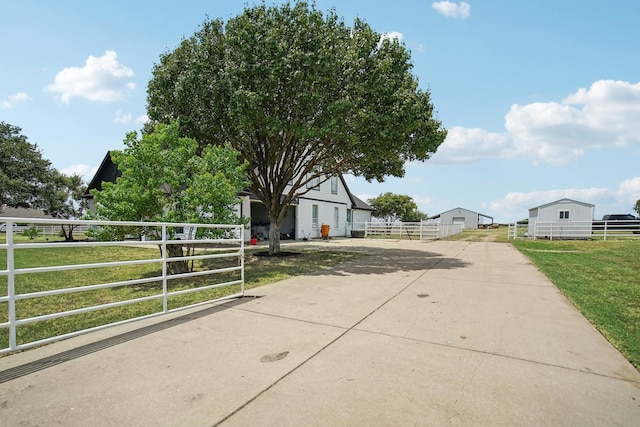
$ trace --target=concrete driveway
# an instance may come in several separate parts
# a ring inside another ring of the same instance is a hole
[[[0,359],[0,418],[2,425],[129,426],[186,426],[415,425],[640,426],[640,374],[610,345],[533,265],[509,244],[485,242],[430,242],[347,239],[300,243],[308,247],[364,251],[368,256],[323,272],[282,281],[250,291],[251,297],[183,312],[86,335]]]

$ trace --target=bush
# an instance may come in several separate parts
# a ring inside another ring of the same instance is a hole
[[[22,234],[27,237],[31,240],[34,240],[39,235],[39,231],[37,227],[34,225],[30,227],[24,230],[23,230]]]

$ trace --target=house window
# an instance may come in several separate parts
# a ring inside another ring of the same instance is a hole
[[[318,205],[314,205],[316,204],[312,205],[312,227],[313,229],[317,229],[318,227]]]
[[[320,181],[319,175],[314,178],[310,179],[307,183],[307,188],[319,191],[320,189],[320,185],[319,187]],[[313,174],[316,174],[317,172],[318,171],[314,171]]]
[[[563,210],[559,211],[559,219],[562,220],[569,220],[570,218],[570,211],[566,210]]]
[[[338,177],[335,176],[331,178],[331,193],[334,194],[338,194]]]
[[[347,222],[350,223],[352,222],[352,211],[351,209],[347,209]]]
[[[334,207],[334,227],[336,230],[339,226],[339,209],[338,207]]]

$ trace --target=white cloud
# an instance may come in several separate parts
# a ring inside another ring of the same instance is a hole
[[[469,3],[465,2],[456,3],[448,1],[441,1],[437,2],[433,2],[431,7],[439,13],[447,17],[465,19],[469,17],[471,12],[471,7]]]
[[[82,177],[82,178],[85,183],[89,183],[96,173],[99,167],[90,167],[84,164],[78,164],[61,169],[60,172],[61,173],[68,176],[74,175],[78,175]]]
[[[435,214],[427,210],[433,206],[433,204],[434,200],[432,198],[421,196],[411,196],[418,207],[418,210],[428,215]]]
[[[46,87],[47,91],[60,93],[63,102],[68,103],[72,97],[80,97],[91,101],[104,102],[113,102],[122,99],[127,92],[135,89],[135,83],[129,80],[134,76],[133,70],[117,62],[117,55],[115,51],[108,50],[102,57],[89,56],[83,68],[75,67],[66,67],[55,75],[54,83]]]
[[[640,145],[640,92],[640,83],[633,84],[621,81],[601,80],[596,82],[588,89],[580,89],[560,102],[540,102],[524,105],[514,104],[505,116],[505,133],[492,133],[482,129],[455,127],[450,129],[447,138],[433,158],[439,162],[465,162],[487,158],[529,159],[533,164],[540,162],[563,164],[573,161],[583,155],[586,150],[619,146]]]
[[[27,93],[23,92],[20,92],[13,95],[10,95],[7,99],[2,101],[0,105],[1,105],[3,109],[11,109],[17,103],[19,103],[29,101],[32,99]]]
[[[141,125],[145,124],[145,123],[149,122],[149,118],[147,114],[144,114],[139,116],[135,119],[135,123]]]
[[[385,39],[402,41],[404,39],[404,35],[402,33],[393,31],[395,32],[386,32],[381,34],[381,42]]]
[[[383,32],[385,33],[381,33],[379,42],[378,43],[377,48],[379,49],[382,45],[384,41],[384,40],[388,40],[392,42],[396,40],[401,43],[404,38],[404,36],[402,33],[398,32]]]
[[[357,197],[361,200],[368,203],[368,200],[372,199],[379,196],[380,195],[363,194],[359,194],[355,196]]]
[[[495,157],[497,153],[508,153],[512,146],[510,138],[507,133],[492,133],[480,128],[467,128],[455,126],[449,129],[445,142],[441,145],[432,159],[434,163],[448,163],[452,162],[461,163],[475,161],[487,158]]]
[[[618,187],[617,196],[621,199],[628,202],[633,205],[638,200],[640,200],[640,177],[633,177],[635,178],[628,179],[621,182]]]
[[[126,124],[132,121],[132,117],[131,113],[123,114],[125,113],[121,110],[117,110],[115,114],[115,118],[113,120],[114,123],[122,124]]]

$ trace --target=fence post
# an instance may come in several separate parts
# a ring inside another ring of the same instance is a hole
[[[162,281],[163,303],[163,312],[166,313],[168,312],[168,301],[167,270],[167,228],[164,223],[161,228],[161,236],[162,258]]]
[[[244,298],[245,290],[245,274],[244,267],[245,251],[244,253],[245,245],[245,238],[244,234],[245,232],[245,228],[242,224],[240,227],[240,238],[241,242],[240,253],[241,278],[241,294]]]
[[[7,248],[6,257],[8,274],[7,281],[7,295],[9,299],[8,303],[9,337],[9,348],[14,350],[17,346],[17,341],[15,301],[15,282],[14,243],[13,236],[14,238],[13,221],[6,221],[6,238]]]

